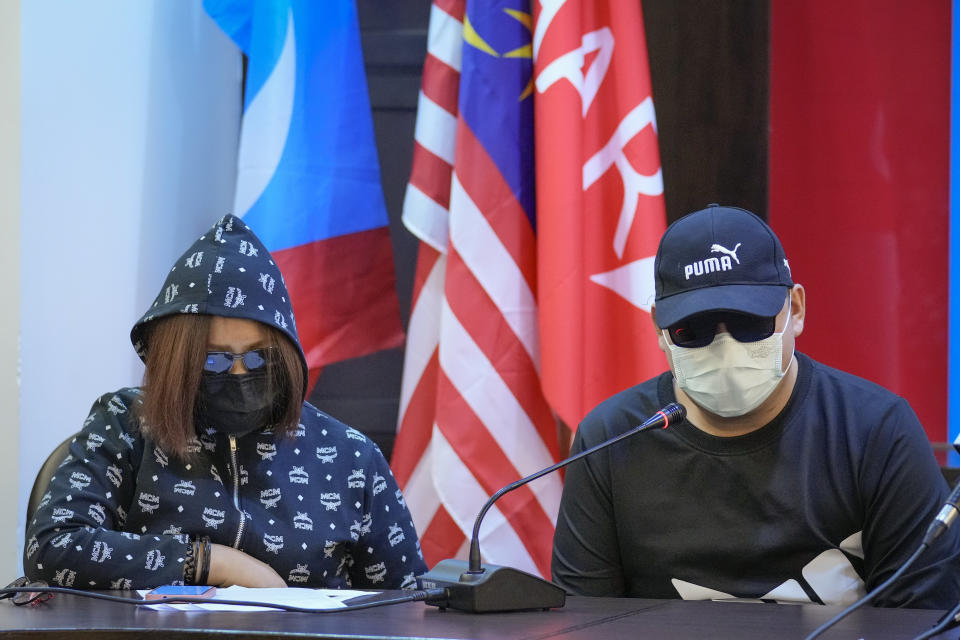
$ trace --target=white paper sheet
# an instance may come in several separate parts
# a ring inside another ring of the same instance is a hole
[[[214,599],[225,600],[238,600],[287,605],[317,609],[332,609],[345,607],[344,601],[351,598],[376,592],[349,590],[292,588],[249,588],[238,586],[218,588]],[[144,605],[145,608],[162,611],[278,611],[272,608],[211,603],[168,604],[158,600],[156,604]],[[148,590],[137,591],[143,597]]]

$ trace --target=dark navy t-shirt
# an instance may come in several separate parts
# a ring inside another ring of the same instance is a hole
[[[906,401],[877,385],[826,366],[798,353],[798,376],[791,399],[777,418],[763,428],[742,436],[717,438],[686,422],[635,436],[569,467],[555,537],[552,569],[554,581],[575,594],[695,599],[740,597],[835,604],[851,603],[887,578],[914,552],[949,492],[922,427]],[[960,599],[960,530],[957,526],[920,557],[911,571],[875,601],[877,605],[949,608]],[[573,454],[633,427],[675,399],[670,372],[609,398],[586,417],[577,432]]]

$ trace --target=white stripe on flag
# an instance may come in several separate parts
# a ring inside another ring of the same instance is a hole
[[[415,141],[435,155],[452,165],[454,161],[457,121],[456,117],[434,102],[421,91],[418,100],[418,113],[415,126]]]
[[[449,213],[447,209],[428,196],[414,184],[408,183],[403,206],[402,220],[407,229],[418,238],[440,252],[445,253],[447,249],[447,245],[449,229]]]
[[[260,197],[272,179],[284,150],[290,126],[296,82],[296,59],[293,14],[289,9],[286,36],[281,54],[271,74],[247,108],[243,116],[238,155],[238,167],[237,186],[233,212],[240,217],[244,216]]]
[[[431,357],[437,348],[440,332],[440,316],[443,297],[444,276],[447,260],[446,256],[441,255],[434,264],[419,294],[411,311],[408,327],[402,378],[402,385],[400,397],[398,430],[402,427],[402,422],[411,398]]]
[[[433,479],[442,503],[451,517],[468,539],[472,536],[474,521],[480,509],[489,497],[460,459],[439,430],[435,426],[431,442],[431,452],[434,460]],[[488,560],[495,563],[510,566],[535,575],[541,575],[522,541],[495,505],[486,513],[481,530],[481,551]]]
[[[493,301],[527,352],[538,372],[540,367],[539,341],[537,331],[538,322],[536,300],[526,281],[523,273],[501,242],[499,237],[460,183],[455,171],[452,182],[451,195],[450,241],[475,277]]]
[[[431,452],[433,442],[432,439],[421,456],[417,464],[403,489],[403,494],[419,537],[421,538],[433,519],[440,505],[440,499],[434,486],[431,470],[433,463]]]
[[[529,417],[498,372],[459,321],[444,299],[441,324],[442,330],[439,351],[440,366],[456,390],[484,425],[503,453],[521,476],[526,476],[553,463],[553,458]],[[531,488],[551,522],[555,524],[562,487],[558,476],[554,474],[533,484]]]
[[[462,39],[463,23],[432,4],[429,24],[427,52],[457,71],[461,71],[462,49],[463,43]]]

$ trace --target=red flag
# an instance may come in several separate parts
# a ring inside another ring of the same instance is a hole
[[[542,0],[535,15],[534,50],[536,89],[536,124],[538,275],[543,387],[550,405],[567,425],[574,427],[592,407],[609,396],[665,370],[667,361],[658,347],[649,312],[654,296],[653,261],[666,222],[662,180],[641,7],[637,0]]]
[[[949,197],[960,185],[950,182],[950,122],[951,70],[951,2],[901,3],[890,0],[866,5],[820,1],[771,3],[770,141],[769,222],[783,242],[794,278],[806,288],[809,311],[797,349],[823,362],[881,384],[908,400],[933,443],[947,440],[947,418],[954,422],[957,397],[948,387],[948,354],[958,345],[949,314],[958,302],[948,297],[954,275],[949,271],[950,235],[958,233],[950,218]],[[846,37],[854,29],[858,37]]]
[[[540,389],[536,305],[536,243],[532,220],[533,206],[530,14],[526,0],[485,0],[467,5],[463,0],[434,0],[416,129],[414,163],[404,208],[404,224],[422,240],[406,349],[398,435],[391,465],[413,516],[428,564],[463,554],[476,515],[487,498],[500,488],[553,462],[557,456],[555,423]],[[489,512],[480,531],[481,551],[488,560],[547,576],[560,489],[559,477],[551,476],[507,495]]]

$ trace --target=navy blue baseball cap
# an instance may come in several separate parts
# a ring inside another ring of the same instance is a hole
[[[789,265],[780,242],[769,226],[755,214],[740,208],[711,204],[706,208],[680,218],[668,227],[661,239],[655,262],[655,287],[656,323],[661,328],[670,327],[693,315],[713,311],[730,311],[768,317],[777,315],[783,306],[788,288],[793,286]]]

